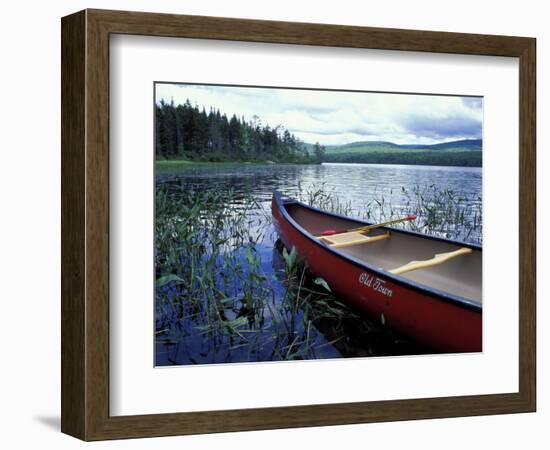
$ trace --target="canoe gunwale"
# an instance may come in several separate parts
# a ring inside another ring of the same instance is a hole
[[[308,205],[294,199],[289,199],[288,203],[283,201],[283,194],[279,191],[273,191],[273,198],[279,211],[285,220],[312,243],[333,255],[363,269],[374,273],[379,276],[386,278],[397,284],[409,289],[431,296],[459,307],[481,313],[482,311],[482,305],[476,301],[463,297],[422,284],[378,268],[366,262],[332,248],[318,239],[294,220],[287,210],[285,206],[294,204],[312,211],[336,218],[356,222],[360,225],[371,225],[371,223],[364,221],[325,211]],[[459,246],[467,247],[476,250],[482,250],[481,246],[460,241],[451,240],[434,236],[430,236],[416,232],[388,227],[379,227],[391,232],[412,235],[416,237],[448,243]]]

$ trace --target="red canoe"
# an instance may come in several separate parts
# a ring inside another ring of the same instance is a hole
[[[482,352],[482,247],[388,227],[380,227],[365,233],[358,231],[345,231],[371,224],[323,211],[284,196],[275,190],[272,202],[272,213],[275,227],[283,244],[290,249],[294,246],[300,257],[307,260],[311,272],[325,280],[334,293],[377,319],[383,320],[386,325],[431,347],[446,352]],[[322,236],[325,230],[338,230],[338,234]]]

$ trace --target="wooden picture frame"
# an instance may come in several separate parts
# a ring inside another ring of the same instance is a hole
[[[523,412],[535,411],[536,403],[535,262],[536,175],[535,90],[535,39],[528,38],[344,26],[99,10],[86,10],[62,18],[62,432],[86,440],[94,440],[285,428]],[[118,33],[139,35],[308,45],[512,57],[519,58],[520,189],[519,194],[519,392],[500,394],[264,408],[253,409],[128,416],[109,416],[109,35]]]

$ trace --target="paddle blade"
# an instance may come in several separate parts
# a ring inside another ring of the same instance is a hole
[[[414,220],[418,217],[415,215],[412,215],[408,216],[406,220]]]

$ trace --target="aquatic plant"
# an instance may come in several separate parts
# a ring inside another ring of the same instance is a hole
[[[278,240],[272,225],[269,202],[258,199],[252,189],[206,189],[187,180],[168,179],[157,183],[155,205],[155,290],[156,352],[158,364],[196,364],[247,361],[311,359],[318,358],[422,353],[428,351],[396,334],[383,325],[384,320],[370,321],[335,296],[326,280],[313,277],[295,249],[285,249]],[[413,214],[419,219],[398,226],[420,232],[478,243],[482,241],[482,198],[431,185],[417,185],[412,188],[374,192],[360,204],[342,200],[338,193],[322,184],[314,188],[298,190],[298,198],[316,207],[343,215],[379,222]]]
[[[309,359],[330,357],[412,353],[418,352],[419,348],[395,336],[391,331],[370,322],[335,297],[325,280],[312,277],[295,249],[286,249],[278,242],[272,226],[269,205],[257,201],[251,193],[197,189],[185,183],[158,183],[156,191],[155,251],[156,291],[156,346],[157,362],[163,364],[195,364],[246,361]],[[322,192],[312,196],[312,200],[328,202],[338,209],[339,201]],[[265,249],[276,249],[266,256]]]
[[[396,192],[392,189],[383,193],[375,189],[371,196],[361,204],[352,205],[350,201],[341,202],[337,192],[328,189],[324,183],[313,189],[301,190],[299,194],[300,199],[310,205],[333,213],[365,220],[375,223],[383,222],[411,215],[417,216],[416,220],[398,224],[397,227],[436,236],[465,241],[478,244],[482,244],[482,200],[479,195],[460,192],[446,188],[439,188],[435,185],[414,185],[412,189],[402,187]]]

